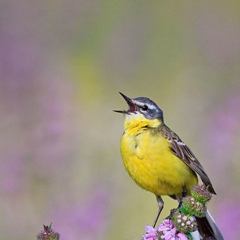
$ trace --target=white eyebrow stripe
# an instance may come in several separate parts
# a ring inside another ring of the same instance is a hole
[[[133,100],[133,103],[139,106],[144,106],[145,104],[141,102]]]
[[[137,101],[133,101],[135,104],[142,107],[146,105],[149,109],[156,109],[156,107],[152,104],[139,102]]]
[[[157,108],[153,105],[145,104],[147,105],[149,109],[155,109]]]

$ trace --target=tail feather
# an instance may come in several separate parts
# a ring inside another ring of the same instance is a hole
[[[215,221],[211,215],[209,211],[207,211],[206,217],[209,223],[213,230],[217,240],[224,240],[224,238],[222,234],[216,224]]]
[[[224,240],[224,239],[221,233],[212,217],[208,211],[207,212],[206,217],[200,218],[196,218],[198,226],[198,230],[203,240]]]

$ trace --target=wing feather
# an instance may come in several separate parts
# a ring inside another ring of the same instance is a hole
[[[163,125],[161,129],[161,134],[170,142],[171,146],[171,151],[180,159],[186,164],[195,172],[198,174],[202,181],[208,188],[208,189],[211,193],[216,194],[216,193],[209,178],[206,173],[203,167],[195,156],[186,144],[180,139],[178,135],[165,125]]]

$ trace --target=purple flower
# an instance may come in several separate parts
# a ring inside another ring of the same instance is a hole
[[[174,228],[175,228],[173,222],[169,219],[164,219],[162,224],[160,225],[159,225],[158,229],[159,233],[161,231],[168,231]]]
[[[187,236],[182,232],[179,232],[176,236],[178,237],[175,239],[180,240],[188,240]]]
[[[158,226],[158,231],[161,235],[161,239],[168,240],[188,240],[188,239],[184,233],[180,232],[178,232],[172,221],[169,219],[164,219],[162,224]]]
[[[146,233],[143,235],[143,240],[156,240],[158,239],[157,234],[157,230],[151,226],[145,226]]]

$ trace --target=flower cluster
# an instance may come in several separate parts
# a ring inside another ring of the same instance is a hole
[[[205,204],[202,203],[197,201],[196,200],[194,197],[190,196],[189,197],[185,197],[182,202],[182,207],[189,215],[198,217],[200,218],[205,216],[206,214],[207,209],[205,205]]]
[[[160,238],[158,239],[173,240],[188,240],[187,236],[182,232],[179,231],[173,223],[172,220],[168,219],[164,219],[162,224],[158,227],[158,230]]]
[[[184,240],[188,240],[187,236],[182,232],[179,232],[177,228],[174,225],[171,219],[164,219],[162,224],[160,225],[159,226],[157,230],[154,228],[150,226],[146,226],[145,229],[146,229],[146,233],[143,236],[143,240]]]
[[[197,230],[197,224],[196,219],[195,217],[184,213],[177,209],[173,212],[172,216],[172,220],[176,228],[181,231],[185,233],[188,233],[193,232]]]
[[[146,232],[143,236],[143,240],[184,240],[191,239],[191,232],[197,231],[197,226],[196,217],[200,218],[205,216],[207,208],[206,209],[206,204],[211,198],[211,194],[208,190],[204,184],[200,186],[196,186],[192,187],[191,192],[192,196],[187,196],[182,199],[182,203],[180,208],[172,210],[171,214],[169,219],[164,219],[162,224],[156,229],[150,226],[146,226]]]

